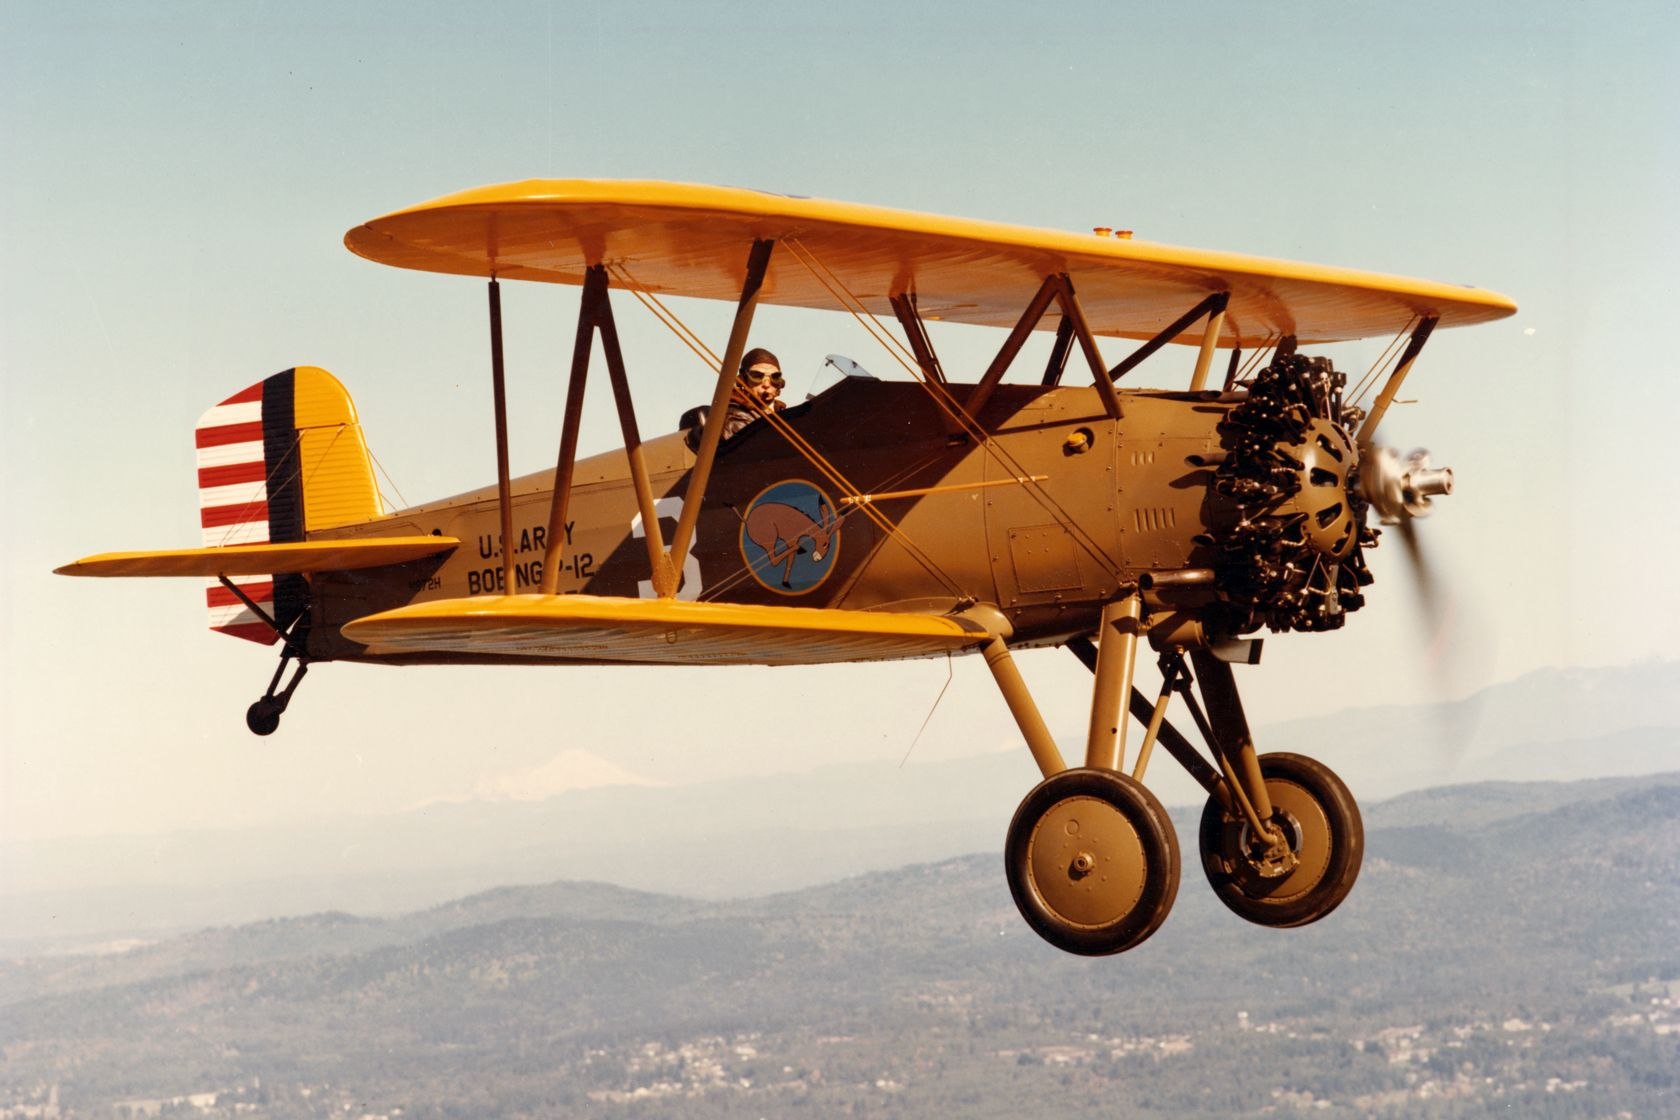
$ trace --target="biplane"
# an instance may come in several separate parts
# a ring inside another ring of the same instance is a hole
[[[1452,486],[1451,472],[1377,445],[1378,427],[1433,331],[1512,315],[1510,299],[1474,288],[1146,242],[1115,231],[1058,232],[730,188],[635,181],[542,180],[471,189],[376,218],[348,231],[346,247],[374,263],[486,279],[497,475],[494,485],[409,509],[385,509],[350,395],[325,369],[288,368],[220,401],[195,428],[204,547],[96,555],[58,569],[68,575],[205,577],[213,630],[280,647],[280,666],[246,717],[253,733],[273,733],[309,667],[321,662],[707,665],[827,663],[980,654],[1044,779],[1022,801],[1006,833],[1006,876],[1023,918],[1045,940],[1073,954],[1112,954],[1142,943],[1165,919],[1180,885],[1180,844],[1145,776],[1159,746],[1208,792],[1196,842],[1207,879],[1227,908],[1262,926],[1300,926],[1328,915],[1349,893],[1362,862],[1363,830],[1354,797],[1328,767],[1296,753],[1259,753],[1245,718],[1232,666],[1258,662],[1261,631],[1330,631],[1363,605],[1371,577],[1363,558],[1386,522],[1402,533]],[[554,470],[510,478],[500,285],[515,280],[582,289]],[[873,331],[908,376],[877,380],[856,367],[823,392],[781,411],[740,392],[737,374],[760,305],[844,310]],[[692,429],[643,438],[616,323],[633,300],[680,334],[710,370],[710,406]],[[1014,662],[1017,649],[1066,646],[1094,675],[1082,765],[1070,766]],[[622,450],[579,458],[581,402],[598,353],[623,433]],[[964,379],[942,363],[934,338],[942,322],[1001,330],[996,358]],[[668,297],[731,301],[735,311],[720,353],[680,321]],[[1125,380],[1170,344],[1196,348],[1187,384],[1135,388]],[[1306,346],[1385,338],[1389,346],[1357,384]],[[1047,361],[1006,380],[1034,331],[1054,332]],[[1163,685],[1152,697],[1133,684],[1143,642],[1158,657]],[[1175,695],[1201,740],[1200,747],[1167,717]],[[726,415],[743,406],[757,415],[726,440]]]

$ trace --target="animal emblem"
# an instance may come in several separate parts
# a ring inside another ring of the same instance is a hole
[[[763,502],[756,505],[748,512],[745,523],[746,537],[767,553],[771,565],[782,565],[782,588],[791,588],[792,567],[802,549],[801,539],[810,538],[812,560],[820,562],[828,552],[838,520],[826,502],[819,498],[818,505],[819,521],[794,505],[778,502]]]

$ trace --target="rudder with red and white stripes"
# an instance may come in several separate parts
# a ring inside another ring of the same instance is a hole
[[[298,367],[278,373],[223,400],[202,415],[195,430],[203,544],[210,547],[305,540],[309,531],[370,519],[382,513],[371,463],[351,398],[335,377],[317,367]],[[284,630],[306,609],[307,581],[299,575],[233,577],[232,582]],[[206,589],[211,629],[267,645],[279,639],[274,630],[219,581]]]

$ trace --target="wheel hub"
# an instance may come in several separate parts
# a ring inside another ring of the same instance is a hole
[[[1279,829],[1280,836],[1274,840],[1256,836],[1246,820],[1233,823],[1236,833],[1231,850],[1237,854],[1232,870],[1256,889],[1268,894],[1287,896],[1312,887],[1322,876],[1329,856],[1328,844],[1329,826],[1322,809],[1303,788],[1294,782],[1268,781],[1268,792],[1273,801],[1274,813],[1270,823]]]
[[[1125,951],[1149,937],[1166,918],[1177,892],[1181,864],[1177,842],[1164,807],[1143,785],[1117,771],[1084,767],[1063,770],[1045,779],[1024,798],[1010,824],[1003,857],[1012,897],[1026,922],[1046,941],[1068,952],[1094,957]]]
[[[1142,843],[1136,830],[1120,811],[1096,797],[1078,796],[1059,801],[1042,815],[1029,840],[1029,855],[1036,885],[1046,905],[1069,924],[1094,928],[1120,920],[1136,906],[1143,893],[1147,868]]]
[[[1299,821],[1286,811],[1279,809],[1272,815],[1270,835],[1257,837],[1246,820],[1242,823],[1238,846],[1239,850],[1245,853],[1249,869],[1263,879],[1276,879],[1287,875],[1295,869],[1299,862],[1297,854],[1302,845],[1302,834]]]
[[[1327,767],[1305,756],[1276,752],[1258,758],[1273,812],[1268,824],[1280,831],[1289,859],[1278,861],[1272,849],[1224,798],[1210,797],[1203,811],[1199,839],[1204,870],[1220,901],[1244,919],[1276,929],[1316,922],[1335,910],[1355,884],[1363,854],[1363,826],[1351,792]]]

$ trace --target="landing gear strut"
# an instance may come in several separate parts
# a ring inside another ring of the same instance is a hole
[[[259,736],[271,735],[278,727],[281,716],[289,704],[291,698],[308,669],[308,660],[287,634],[279,664],[264,695],[248,707],[246,714],[246,723],[249,730]],[[297,661],[296,670],[282,691],[275,692],[291,660]],[[299,625],[294,623],[293,630],[297,630]]]
[[[1363,825],[1354,797],[1331,769],[1309,758],[1287,753],[1256,755],[1229,665],[1203,650],[1192,654],[1211,719],[1185,694],[1192,716],[1218,758],[1225,780],[1211,792],[1200,823],[1199,840],[1205,873],[1217,895],[1228,908],[1250,922],[1275,927],[1303,926],[1330,914],[1351,891],[1362,863]]]
[[[1245,920],[1276,928],[1309,924],[1332,912],[1350,892],[1362,863],[1363,828],[1354,798],[1332,771],[1312,759],[1288,753],[1256,754],[1229,662],[1211,649],[1168,649],[1159,660],[1164,684],[1154,701],[1130,684],[1140,626],[1134,602],[1124,598],[1107,609],[1097,639],[1077,638],[1068,645],[1095,675],[1086,765],[1068,769],[999,639],[986,649],[986,659],[1045,777],[1023,800],[1006,835],[1005,868],[1014,901],[1029,926],[1049,943],[1070,953],[1101,956],[1134,948],[1160,927],[1176,898],[1180,875],[1180,849],[1167,813],[1141,780],[1157,742],[1209,793],[1197,838],[1205,874],[1222,903]],[[1213,766],[1164,717],[1174,692],[1180,694],[1213,758]],[[1129,693],[1128,713],[1147,728],[1132,771],[1123,774],[1126,720],[1119,705]],[[1257,660],[1257,644],[1240,643],[1219,651],[1232,659]]]
[[[225,576],[217,576],[219,582],[280,637],[282,648],[280,662],[263,696],[249,706],[246,713],[246,725],[254,735],[267,736],[277,730],[280,720],[297,688],[308,669],[307,640],[310,613],[306,605],[287,628],[283,628],[239,587]],[[296,661],[296,669],[284,688],[280,689],[288,664]]]

